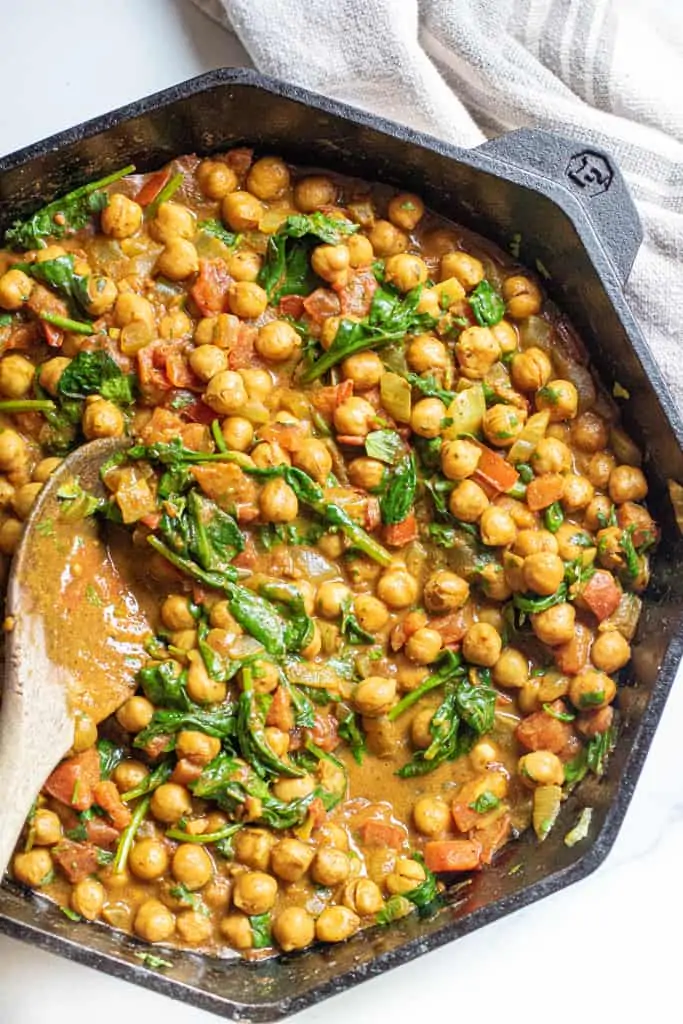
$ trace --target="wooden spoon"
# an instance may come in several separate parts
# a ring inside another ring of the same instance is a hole
[[[97,497],[105,497],[99,471],[103,462],[125,445],[118,439],[102,439],[83,445],[65,459],[43,487],[29,517],[10,574],[6,604],[7,658],[0,716],[0,791],[6,796],[0,822],[0,878],[6,868],[23,825],[46,778],[67,752],[90,732],[94,734],[94,726],[116,710],[135,690],[135,674],[144,657],[143,640],[151,631],[143,608],[133,590],[132,558],[118,557],[116,545],[131,545],[126,537],[113,538],[108,546],[103,543],[97,521],[91,517],[69,522],[64,517],[65,503],[56,496],[61,487],[75,480]]]

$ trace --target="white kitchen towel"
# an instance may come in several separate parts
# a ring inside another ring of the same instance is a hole
[[[236,33],[258,69],[465,146],[475,146],[485,138],[524,126],[541,127],[595,144],[613,153],[628,183],[642,218],[645,237],[626,290],[630,304],[679,403],[683,406],[683,138],[683,0],[300,0],[194,0],[203,10]]]

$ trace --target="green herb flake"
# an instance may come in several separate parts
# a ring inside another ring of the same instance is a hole
[[[503,299],[488,281],[484,279],[474,288],[468,297],[468,301],[477,322],[482,326],[493,326],[500,322],[505,313],[505,304]]]
[[[154,954],[146,952],[138,952],[134,954],[143,964],[145,966],[155,970],[173,967],[173,963]]]
[[[70,908],[66,906],[60,906],[59,908],[62,913],[70,920],[74,922],[79,922],[83,920],[82,916]]]
[[[587,837],[592,819],[593,812],[593,808],[585,806],[582,810],[576,823],[572,829],[568,832],[564,838],[565,845],[570,848],[583,840]]]
[[[489,791],[484,791],[474,802],[469,804],[469,808],[480,814],[485,814],[500,807],[500,799]]]

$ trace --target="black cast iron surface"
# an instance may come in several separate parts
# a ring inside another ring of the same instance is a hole
[[[549,293],[569,315],[587,343],[593,365],[608,384],[616,380],[631,393],[623,411],[625,425],[644,449],[652,510],[663,527],[663,539],[654,561],[633,661],[620,692],[621,737],[605,779],[587,778],[564,806],[556,828],[542,846],[526,838],[503,851],[495,866],[451,890],[446,906],[428,921],[413,915],[385,929],[376,928],[340,945],[250,964],[237,958],[218,960],[176,950],[153,949],[173,965],[157,971],[144,967],[137,956],[150,948],[102,926],[69,922],[55,907],[6,881],[0,892],[0,929],[12,936],[234,1020],[273,1021],[418,956],[574,882],[594,870],[609,853],[628,806],[683,651],[683,575],[675,571],[683,550],[666,492],[666,479],[683,480],[683,424],[622,293],[642,237],[637,214],[611,156],[592,147],[540,132],[523,130],[466,151],[245,69],[228,69],[208,74],[74,128],[0,160],[0,228],[70,188],[132,162],[146,172],[185,152],[209,153],[244,143],[302,164],[327,168],[416,190],[431,207],[507,247],[514,238],[522,261],[543,271]],[[569,850],[561,841],[583,805],[595,808],[589,839]]]

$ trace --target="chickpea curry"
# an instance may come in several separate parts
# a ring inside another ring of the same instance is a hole
[[[76,190],[8,229],[0,259],[0,552],[11,557],[38,492],[66,454],[84,441],[111,436],[129,441],[101,470],[107,497],[95,497],[74,479],[60,489],[60,513],[74,522],[97,516],[105,536],[124,532],[155,590],[155,617],[131,696],[98,727],[85,713],[77,717],[73,750],[44,783],[14,857],[13,878],[57,901],[69,916],[104,923],[150,942],[252,956],[345,940],[359,930],[435,907],[445,883],[490,864],[502,847],[530,827],[544,841],[567,794],[589,771],[601,775],[615,742],[618,674],[628,663],[657,529],[643,503],[648,490],[638,450],[619,426],[615,405],[593,380],[582,343],[530,274],[490,243],[426,210],[420,197],[332,174],[305,172],[242,147],[207,159],[183,157],[157,173],[137,176],[132,167]],[[568,842],[585,837],[589,819],[584,815]],[[78,639],[78,605],[69,620]]]

